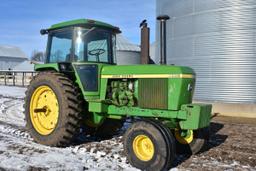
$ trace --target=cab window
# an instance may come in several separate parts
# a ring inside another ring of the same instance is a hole
[[[75,42],[75,55],[79,62],[80,61],[99,62],[108,63],[112,63],[114,62],[113,57],[113,51],[112,47],[116,45],[112,42],[113,38],[112,37],[112,33],[104,30],[98,29],[93,28],[89,30],[88,29],[78,28],[75,34],[76,34],[74,44]]]
[[[50,36],[50,40],[49,38],[50,44],[48,56],[48,62],[50,63],[61,62],[65,62],[70,61],[72,50],[71,52],[72,46],[72,31],[70,30],[65,30],[67,31],[55,32],[51,33]]]

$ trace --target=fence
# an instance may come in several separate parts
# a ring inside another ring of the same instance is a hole
[[[25,87],[25,86],[29,85],[30,80],[36,75],[36,72],[30,71],[0,71],[0,85],[17,86],[21,86]]]

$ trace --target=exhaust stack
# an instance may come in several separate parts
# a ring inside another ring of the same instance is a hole
[[[162,16],[158,16],[157,19],[158,20],[160,21],[160,64],[165,64],[167,63],[166,50],[166,21],[170,19],[171,18],[167,15],[160,15]]]
[[[145,20],[143,20],[140,25],[141,31],[141,64],[148,64],[149,62],[149,50],[150,34],[150,29],[147,25],[147,21]]]

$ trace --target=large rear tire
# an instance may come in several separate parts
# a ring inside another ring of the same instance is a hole
[[[165,129],[161,125],[157,125],[157,123],[150,121],[139,121],[132,124],[130,128],[129,127],[124,136],[124,150],[128,160],[131,165],[142,170],[154,171],[157,170],[165,170],[169,169],[171,161],[174,159],[175,155],[174,148],[173,150],[174,144],[174,140],[171,135],[167,133]],[[170,136],[169,138],[166,136]]]
[[[61,147],[70,145],[74,139],[74,136],[78,134],[81,123],[82,117],[83,105],[82,107],[83,101],[79,89],[75,86],[71,80],[63,74],[54,72],[42,72],[35,76],[32,80],[26,92],[25,104],[24,105],[25,112],[26,128],[34,140],[38,143],[51,146],[57,146]]]

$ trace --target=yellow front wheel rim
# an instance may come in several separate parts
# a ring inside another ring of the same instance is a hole
[[[137,158],[138,158],[143,161],[148,161],[152,159],[154,155],[154,145],[153,143],[149,137],[145,135],[140,135],[136,136],[133,142],[133,150]]]
[[[59,106],[57,97],[53,90],[48,86],[43,85],[37,88],[33,93],[30,102],[30,116],[32,124],[35,129],[39,134],[44,135],[48,135],[52,133],[56,127],[58,121],[59,113]]]
[[[181,130],[176,129],[175,132],[175,137],[178,142],[182,144],[190,144],[193,140],[193,130],[187,130],[187,132],[185,136],[182,136],[181,134]]]

